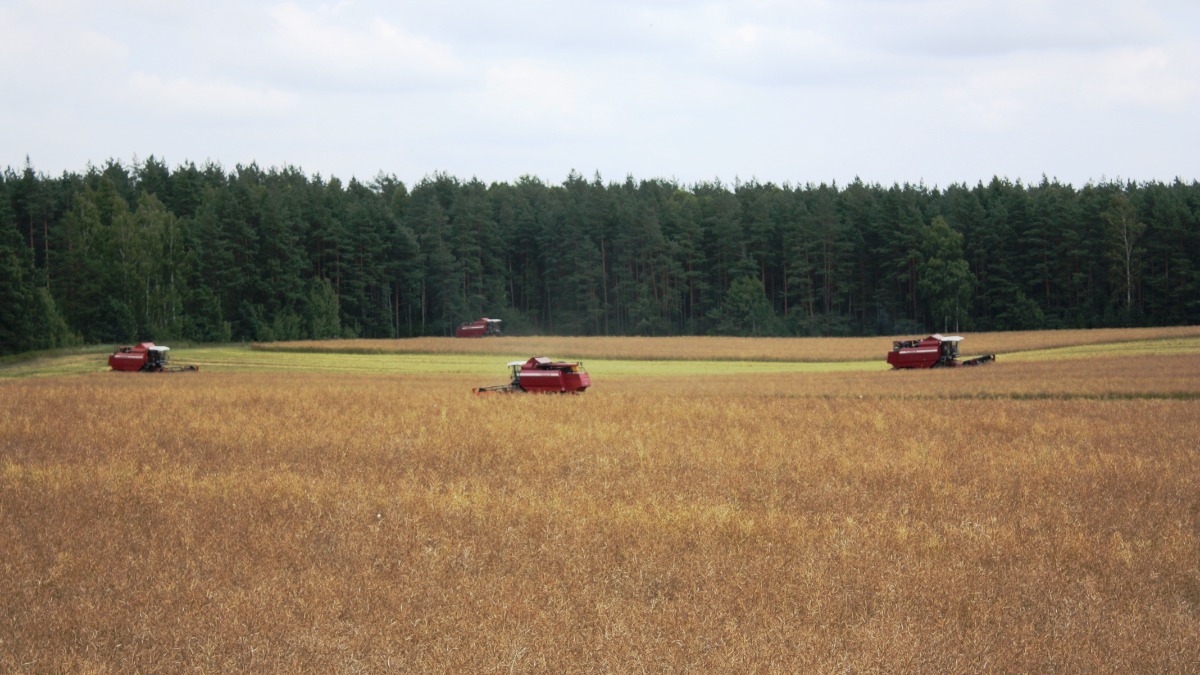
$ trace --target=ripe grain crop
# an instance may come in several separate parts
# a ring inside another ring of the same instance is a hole
[[[1109,378],[1022,364],[942,371],[811,375],[613,378],[581,396],[471,396],[478,376],[210,372],[178,377],[96,375],[0,381],[0,672],[254,671],[395,672],[942,672],[949,671],[1188,672],[1200,665],[1200,454],[1200,400],[1155,396],[1196,390],[1195,378],[1158,379],[1197,364],[1187,357],[1148,357]]]
[[[889,337],[842,338],[637,337],[499,337],[479,339],[435,338],[430,337],[395,340],[348,340],[283,342],[254,344],[255,350],[309,353],[334,352],[348,354],[489,354],[499,355],[548,354],[564,358],[605,359],[835,362],[883,360],[893,341],[924,336],[905,335]],[[1200,326],[1184,327],[1009,332],[997,333],[967,333],[968,339],[962,343],[963,355],[1006,354],[1091,345],[1110,345],[1135,342],[1186,341],[1189,351],[1200,351]]]

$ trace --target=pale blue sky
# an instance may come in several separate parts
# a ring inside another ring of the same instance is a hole
[[[336,3],[139,0],[0,0],[0,166],[22,167],[27,154],[39,172],[79,171],[110,158],[127,162],[153,154],[173,166],[185,160],[301,167],[306,173],[370,179],[382,170],[411,184],[435,171],[487,181],[513,181],[526,173],[557,184],[572,170],[609,181],[634,178],[791,182],[924,182],[929,186],[1002,177],[1036,182],[1043,174],[1078,185],[1098,179],[1200,179],[1200,4],[1190,0],[979,0],[619,1],[399,2],[351,0]]]

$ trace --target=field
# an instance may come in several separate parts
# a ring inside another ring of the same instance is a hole
[[[0,367],[0,672],[256,671],[317,672],[1195,672],[1200,663],[1200,330],[968,336],[963,352],[997,351],[999,362],[980,368],[916,372],[884,371],[881,348],[831,341],[807,343],[543,339],[541,353],[584,358],[596,384],[583,396],[472,396],[470,387],[505,381],[504,361],[536,346],[516,339],[370,343],[177,348],[176,361],[201,363],[200,373],[166,376],[104,372],[104,351],[42,356]],[[779,355],[805,351],[802,363]]]
[[[468,340],[429,338],[398,340],[346,340],[327,342],[284,342],[261,345],[261,349],[273,351],[378,354],[530,354],[553,353],[562,358],[650,360],[803,362],[839,362],[870,361],[878,364],[894,339],[910,339],[914,336],[896,336],[892,338],[775,338],[697,337],[682,338],[508,337]],[[1121,329],[1072,330],[972,334],[970,340],[963,343],[963,356],[993,353],[1011,354],[1056,349],[1117,349],[1150,341],[1160,343],[1187,343],[1195,351],[1200,343],[1200,326],[1131,330]]]

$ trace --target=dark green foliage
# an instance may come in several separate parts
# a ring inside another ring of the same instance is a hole
[[[220,302],[210,288],[198,288],[191,291],[185,307],[184,337],[197,342],[229,342],[232,337],[232,329],[229,322],[225,321]]]
[[[923,185],[777,185],[770,183],[703,183],[688,187],[664,180],[605,182],[573,172],[558,186],[530,177],[495,185],[433,173],[410,190],[393,176],[381,174],[369,183],[304,175],[299,169],[183,164],[174,169],[154,156],[127,167],[115,161],[56,178],[36,174],[28,160],[20,173],[9,168],[0,179],[0,353],[69,343],[187,339],[203,341],[450,335],[457,324],[483,316],[505,319],[505,332],[595,335],[863,335],[961,329],[987,330],[1200,323],[1200,185],[1194,183],[1092,183],[1079,189],[1047,179],[1030,186],[1003,180],[931,190]]]
[[[921,262],[918,267],[918,288],[927,305],[934,327],[944,331],[959,330],[966,316],[976,280],[963,256],[962,243],[964,235],[953,230],[942,216],[935,216],[931,224],[921,230]]]
[[[319,340],[336,338],[341,336],[341,328],[339,314],[339,303],[338,298],[330,282],[324,279],[313,279],[310,283],[307,306],[306,322],[307,326],[307,337]]]
[[[24,245],[16,224],[9,201],[3,198],[0,202],[0,355],[32,348],[29,342],[33,335],[29,314],[33,299],[33,284],[29,282],[33,274],[32,256],[28,247]],[[0,196],[7,197],[7,191]]]
[[[26,342],[28,347],[34,349],[46,349],[79,344],[81,339],[71,332],[66,322],[58,311],[49,289],[37,286],[34,290],[33,302],[27,315],[29,332]]]
[[[746,276],[733,281],[722,305],[711,312],[711,317],[715,323],[713,333],[720,335],[749,336],[753,337],[776,336],[781,333],[781,322],[773,310],[762,283],[756,277]]]

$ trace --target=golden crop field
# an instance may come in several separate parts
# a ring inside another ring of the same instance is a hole
[[[380,374],[354,370],[306,373],[300,366],[238,373],[237,358],[261,358],[256,350],[211,352],[223,365],[180,376],[93,372],[0,380],[0,672],[976,672],[1193,672],[1200,661],[1200,353],[1169,348],[1126,355],[1100,351],[1060,360],[1007,360],[983,367],[927,371],[778,371],[639,370],[638,363],[598,360],[592,389],[582,396],[473,396],[470,387],[504,380],[504,371],[451,369]],[[321,353],[316,370],[337,369],[336,355]]]

